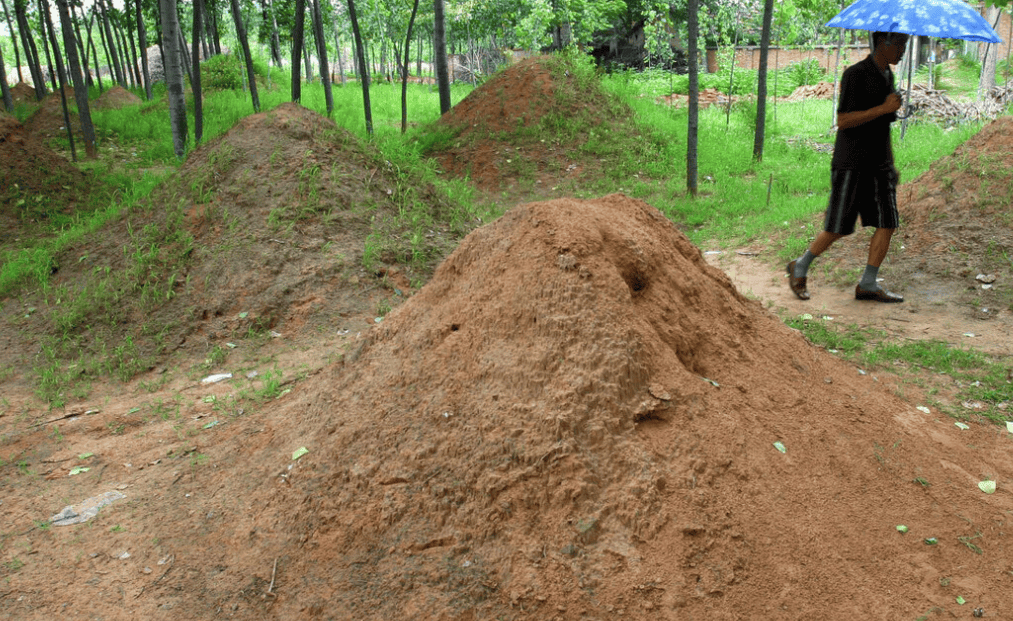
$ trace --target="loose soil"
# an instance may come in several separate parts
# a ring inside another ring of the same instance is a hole
[[[30,369],[49,326],[28,297],[4,300],[0,326],[2,533],[0,540],[0,618],[473,619],[912,619],[923,615],[1004,618],[1012,608],[1009,518],[1013,509],[1010,433],[972,416],[965,431],[927,402],[922,388],[887,370],[863,371],[808,342],[771,312],[833,314],[835,322],[870,322],[899,339],[936,338],[1009,355],[1008,258],[1009,201],[981,158],[1009,167],[1009,127],[998,124],[900,190],[904,226],[884,271],[887,286],[908,296],[903,305],[879,306],[854,302],[848,269],[865,252],[862,236],[839,242],[814,271],[810,303],[792,298],[771,245],[706,256],[654,208],[620,194],[522,204],[461,240],[464,230],[433,230],[428,254],[447,257],[434,272],[391,247],[369,273],[359,267],[371,233],[395,227],[399,186],[425,192],[425,182],[400,177],[366,147],[308,110],[288,105],[246,119],[224,137],[197,150],[156,195],[152,210],[137,209],[90,244],[66,250],[54,278],[68,288],[96,269],[119,264],[132,235],[178,209],[193,240],[193,254],[165,306],[130,311],[104,334],[112,345],[164,312],[178,317],[149,369],[127,383],[94,378],[89,394],[49,410],[32,395]],[[83,525],[57,526],[48,521],[63,508],[114,490],[124,495]],[[973,281],[979,268],[998,276],[991,291]],[[522,96],[533,98],[541,84],[515,79]],[[978,490],[984,478],[998,482],[994,495]],[[219,371],[233,377],[211,384],[201,380]],[[272,213],[293,225],[272,229]]]

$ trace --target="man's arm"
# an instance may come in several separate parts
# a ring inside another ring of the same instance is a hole
[[[862,125],[881,116],[895,112],[901,108],[902,102],[900,97],[895,93],[890,93],[882,104],[873,108],[867,110],[848,112],[838,112],[837,117],[837,122],[838,130],[845,130]]]

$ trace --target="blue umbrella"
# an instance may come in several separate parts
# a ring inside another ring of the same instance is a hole
[[[828,22],[825,26],[856,30],[894,32],[915,35],[996,43],[1000,43],[1001,39],[985,19],[973,8],[961,0],[858,0]]]

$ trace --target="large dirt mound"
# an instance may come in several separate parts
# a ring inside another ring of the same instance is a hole
[[[466,238],[424,289],[366,335],[357,358],[310,383],[289,411],[300,419],[266,434],[250,448],[274,464],[302,442],[311,452],[287,469],[264,465],[259,472],[276,483],[256,488],[260,476],[248,477],[254,511],[236,509],[235,536],[217,554],[224,572],[190,571],[179,587],[217,605],[235,596],[216,586],[247,579],[227,568],[267,565],[244,596],[272,593],[272,618],[434,619],[743,618],[909,618],[934,607],[956,611],[955,594],[991,610],[1009,609],[1005,513],[1012,508],[1008,492],[986,497],[974,484],[986,474],[1004,488],[1012,473],[1003,450],[976,449],[959,440],[960,430],[899,400],[878,380],[812,346],[734,288],[667,219],[642,202],[615,195],[592,201],[563,200],[524,205]],[[905,537],[894,528],[903,523],[912,529]]]

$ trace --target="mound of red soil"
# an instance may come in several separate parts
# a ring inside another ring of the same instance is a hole
[[[11,91],[12,99],[16,102],[36,102],[35,89],[31,86],[23,82],[19,82],[15,86],[11,87]]]
[[[88,176],[47,147],[10,115],[0,114],[0,178],[3,182],[0,186],[0,213],[15,220],[40,218],[57,211],[69,213],[87,200],[92,182]]]
[[[125,304],[121,312],[130,319],[96,340],[132,338],[138,359],[154,363],[180,348],[210,349],[270,330],[314,340],[319,333],[306,329],[306,322],[330,333],[340,328],[362,330],[364,312],[371,326],[379,305],[394,306],[411,293],[412,280],[421,281],[462,234],[434,226],[430,235],[413,246],[388,243],[390,239],[408,240],[397,217],[405,197],[423,202],[442,221],[450,220],[438,211],[446,207],[429,186],[401,174],[390,162],[327,119],[296,104],[284,104],[272,111],[246,117],[226,134],[195,149],[174,177],[153,193],[150,208],[137,208],[96,236],[69,245],[58,258],[61,266],[53,285],[77,288],[107,267],[115,273],[126,270],[131,257],[154,246],[159,252],[145,269],[148,282],[166,289],[157,305]],[[372,236],[373,270],[369,274],[362,268],[366,241]],[[153,339],[151,325],[166,331]],[[103,322],[93,321],[88,327],[98,330]]]
[[[1008,492],[987,497],[975,485],[986,473],[1004,489],[1013,474],[1004,447],[984,448],[959,429],[896,398],[880,381],[814,347],[736,290],[667,219],[642,202],[615,195],[592,201],[563,200],[519,206],[498,221],[471,234],[437,271],[430,284],[371,331],[345,366],[307,383],[288,411],[298,419],[250,439],[257,462],[287,463],[290,449],[303,443],[311,452],[288,468],[266,465],[244,485],[253,495],[242,508],[223,498],[239,521],[228,528],[235,536],[209,535],[202,571],[193,567],[177,578],[178,589],[219,606],[253,566],[260,568],[246,595],[272,591],[272,618],[563,619],[613,618],[824,619],[907,618],[933,608],[957,612],[956,595],[988,610],[1009,610]]]
[[[119,109],[128,106],[143,103],[140,98],[121,86],[117,85],[104,92],[94,101],[94,105],[98,108],[113,109]]]
[[[566,119],[589,119],[606,131],[609,125],[632,118],[632,112],[600,87],[596,80],[580,80],[564,56],[538,56],[525,59],[500,71],[441,117],[434,130],[450,133],[449,144],[441,144],[427,154],[437,160],[445,172],[454,177],[466,178],[482,192],[505,193],[515,199],[527,199],[536,194],[544,195],[545,188],[563,184],[576,185],[588,169],[606,165],[596,159],[592,162],[576,161],[573,152],[586,142],[587,136],[569,137],[564,141],[549,127],[543,132],[533,130],[548,117],[564,124]],[[532,185],[540,187],[541,192],[532,192]]]
[[[795,89],[792,94],[785,98],[789,101],[797,101],[807,99],[831,99],[834,95],[834,84],[826,82],[822,82],[812,85],[802,85]]]

